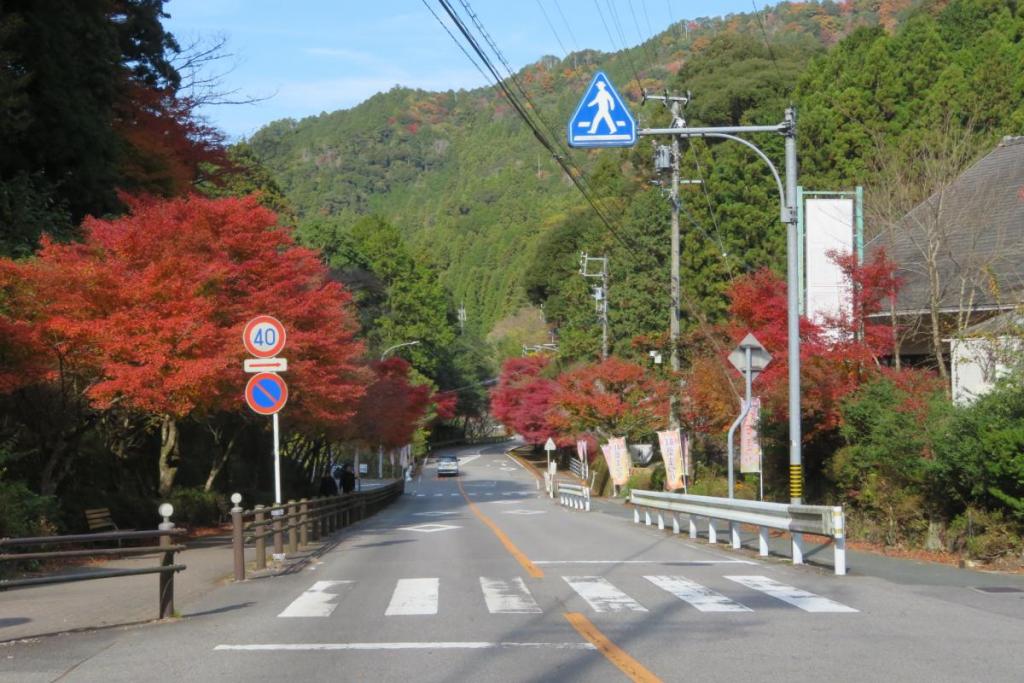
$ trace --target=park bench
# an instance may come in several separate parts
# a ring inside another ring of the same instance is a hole
[[[134,531],[134,529],[120,529],[113,520],[111,513],[109,508],[85,509],[85,516],[90,532],[115,531]],[[119,538],[117,542],[119,548],[122,547],[122,542]]]
[[[96,509],[89,509],[85,510],[85,515],[88,526],[90,532],[97,532],[107,530],[119,531],[120,530],[112,519],[111,513],[109,508],[98,508]]]

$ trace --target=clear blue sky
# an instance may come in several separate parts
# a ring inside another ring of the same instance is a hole
[[[355,106],[374,94],[398,85],[433,90],[472,88],[487,84],[420,0],[291,0],[168,0],[166,26],[184,45],[195,39],[228,38],[226,51],[235,56],[219,64],[219,70],[232,69],[223,78],[223,89],[270,99],[250,105],[208,107],[202,114],[233,138],[250,135],[263,125],[279,118],[298,118]],[[634,45],[681,19],[752,11],[752,0],[470,0],[469,4],[515,70],[546,55],[566,56],[567,52],[590,48],[609,52]],[[431,9],[444,16],[436,0],[427,0]],[[450,1],[464,15],[461,0]]]

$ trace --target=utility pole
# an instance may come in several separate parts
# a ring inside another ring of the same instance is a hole
[[[464,334],[464,330],[465,324],[467,320],[467,315],[465,306],[463,301],[460,306],[457,312],[458,320],[460,327],[460,334]]]
[[[679,188],[680,182],[680,135],[671,135],[671,184],[669,190],[671,209],[671,258],[670,291],[671,306],[670,317],[670,366],[673,374],[677,375],[680,369],[679,348],[681,295],[680,290],[680,200]],[[644,100],[650,99],[663,101],[670,109],[672,117],[671,128],[684,128],[686,123],[681,114],[682,108],[690,102],[690,93],[683,96],[671,96],[666,92],[662,95],[650,95],[644,92]],[[679,426],[676,407],[677,399],[674,391],[670,394],[669,427],[673,429]],[[663,158],[663,152],[659,158]]]
[[[598,257],[589,257],[585,251],[581,255],[580,274],[586,277],[601,277],[601,285],[595,288],[595,298],[597,302],[597,310],[602,326],[602,349],[601,354],[602,360],[606,360],[609,352],[608,290],[609,277],[608,256]],[[602,269],[598,272],[589,272],[588,267],[590,262],[599,262]]]

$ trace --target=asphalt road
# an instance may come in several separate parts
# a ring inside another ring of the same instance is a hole
[[[47,638],[0,647],[0,681],[400,681],[404,683],[442,681],[729,681],[751,679],[795,681],[1014,681],[1024,679],[1017,650],[1024,641],[1024,593],[986,593],[966,587],[906,585],[867,576],[836,577],[820,569],[768,561],[632,524],[626,515],[574,512],[557,506],[538,492],[535,479],[496,447],[460,448],[462,476],[438,480],[430,463],[399,503],[338,535],[337,545],[318,562],[292,574],[225,586],[184,607],[184,619],[168,623]]]

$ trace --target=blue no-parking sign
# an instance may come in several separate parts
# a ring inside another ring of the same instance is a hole
[[[628,108],[604,72],[597,72],[568,124],[568,144],[574,147],[602,147],[633,146],[636,142],[636,124]]]
[[[250,408],[257,413],[263,415],[271,415],[280,411],[287,401],[288,395],[287,386],[281,377],[273,373],[261,373],[255,375],[248,381],[245,392],[245,399]]]

